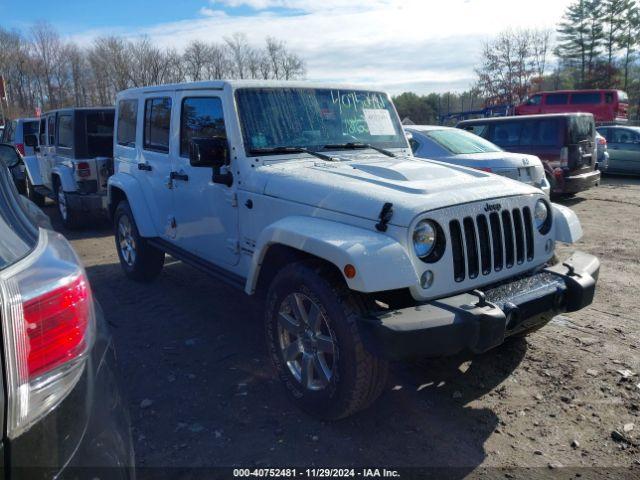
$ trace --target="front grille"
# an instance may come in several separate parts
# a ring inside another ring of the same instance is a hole
[[[454,278],[456,282],[462,282],[465,278],[474,279],[480,274],[487,275],[494,271],[512,268],[515,264],[520,265],[533,260],[534,256],[534,245],[532,217],[529,207],[511,209],[500,212],[493,212],[487,215],[483,213],[473,217],[464,217],[462,221],[456,220],[450,221],[449,226],[453,263]]]

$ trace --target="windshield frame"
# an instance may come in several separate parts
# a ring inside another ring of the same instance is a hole
[[[390,114],[398,140],[396,144],[389,146],[389,142],[373,142],[369,139],[361,138],[347,139],[343,142],[335,142],[330,139],[317,145],[302,144],[294,146],[318,152],[339,151],[344,150],[340,148],[328,150],[323,148],[325,144],[344,143],[348,141],[371,144],[384,149],[397,149],[406,150],[410,148],[400,119],[395,106],[389,95],[384,91],[345,86],[321,86],[313,85],[305,86],[301,85],[289,86],[242,86],[233,89],[233,99],[239,130],[240,137],[246,157],[251,158],[271,156],[281,157],[290,156],[309,155],[303,152],[298,153],[263,152],[258,154],[251,152],[259,148],[250,145],[249,135],[245,127],[239,94],[244,91],[306,90],[310,91],[327,90],[339,90],[351,93],[358,92],[374,94],[383,96],[388,104],[387,110]],[[293,145],[272,145],[264,148],[284,146],[293,147]],[[343,149],[351,152],[355,149]]]
[[[453,155],[471,155],[487,153],[495,153],[504,152],[504,149],[484,138],[469,131],[457,128],[436,128],[422,131],[420,133],[440,147]],[[436,132],[443,132],[450,133],[453,135],[459,135],[463,137],[467,137],[481,145],[485,144],[490,145],[493,149],[488,151],[476,152],[457,152],[453,150],[446,145],[442,143],[431,134]]]

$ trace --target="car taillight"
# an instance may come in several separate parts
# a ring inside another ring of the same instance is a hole
[[[21,434],[64,399],[77,383],[84,371],[87,354],[92,346],[95,334],[95,317],[92,296],[86,275],[77,257],[68,242],[61,235],[41,229],[37,249],[26,258],[0,272],[0,296],[2,300],[2,328],[7,385],[7,436],[14,438]]]
[[[568,168],[569,164],[569,152],[568,147],[562,147],[560,153],[560,167],[563,168]]]
[[[87,162],[79,162],[76,167],[76,171],[78,176],[82,178],[90,177],[91,173],[91,167],[89,163]]]
[[[15,146],[22,156],[25,156],[25,148],[24,144],[18,143],[20,144],[15,144]]]
[[[472,167],[474,168],[478,170],[479,170],[491,173],[492,171],[492,169],[488,167]]]
[[[607,140],[603,137],[599,137],[598,140],[598,144],[601,145],[605,145],[607,144]]]

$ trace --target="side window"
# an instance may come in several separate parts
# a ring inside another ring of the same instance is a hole
[[[547,94],[546,99],[546,105],[564,105],[568,103],[568,94],[560,93],[556,94]]]
[[[47,144],[51,146],[55,145],[55,114],[51,115],[47,118],[47,132],[48,140]]]
[[[606,104],[610,104],[614,103],[614,93],[612,92],[605,92],[605,102]]]
[[[191,98],[185,98],[182,103],[180,129],[180,155],[187,158],[189,154],[189,144],[192,138],[206,138],[219,137],[226,138],[226,134],[221,99],[212,97],[195,97]]]
[[[519,144],[521,145],[534,146],[553,146],[557,144],[558,140],[558,128],[556,120],[548,119],[550,120],[533,120],[525,122],[522,125],[521,134]]]
[[[624,129],[614,129],[612,137],[612,143],[625,144],[630,144],[636,142],[638,139],[638,135],[634,132],[630,130]]]
[[[600,92],[583,92],[581,93],[574,93],[571,95],[571,99],[570,103],[573,104],[584,105],[597,104],[601,104],[601,96]]]
[[[535,95],[534,95],[531,97],[526,101],[526,105],[540,105],[542,100],[542,96],[539,94]]]
[[[145,104],[144,133],[144,138],[143,145],[144,149],[162,152],[169,152],[171,108],[172,103],[171,98],[167,97],[162,98],[158,98],[146,99]]]
[[[489,129],[489,125],[485,124],[478,124],[476,125],[464,126],[463,129],[470,132],[482,137],[487,138],[488,138]]]
[[[492,130],[490,141],[500,146],[509,146],[518,145],[520,140],[520,136],[521,122],[506,122],[504,123],[499,123],[495,124]]]
[[[57,128],[58,134],[58,140],[57,147],[71,148],[73,145],[73,120],[71,115],[58,115],[58,124]]]
[[[138,100],[134,99],[129,100],[121,100],[118,104],[118,115],[117,140],[117,144],[130,147],[135,147],[137,118]]]

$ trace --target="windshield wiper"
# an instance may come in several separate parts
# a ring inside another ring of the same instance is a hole
[[[333,157],[298,146],[275,146],[277,147],[261,148],[255,148],[250,150],[249,153],[258,155],[263,154],[275,153],[276,154],[299,153],[305,153],[327,161],[336,161]]]
[[[349,143],[332,144],[328,144],[323,146],[324,149],[332,150],[339,149],[372,149],[377,151],[387,156],[392,157],[397,157],[394,153],[388,150],[365,143],[357,142],[347,142]]]

